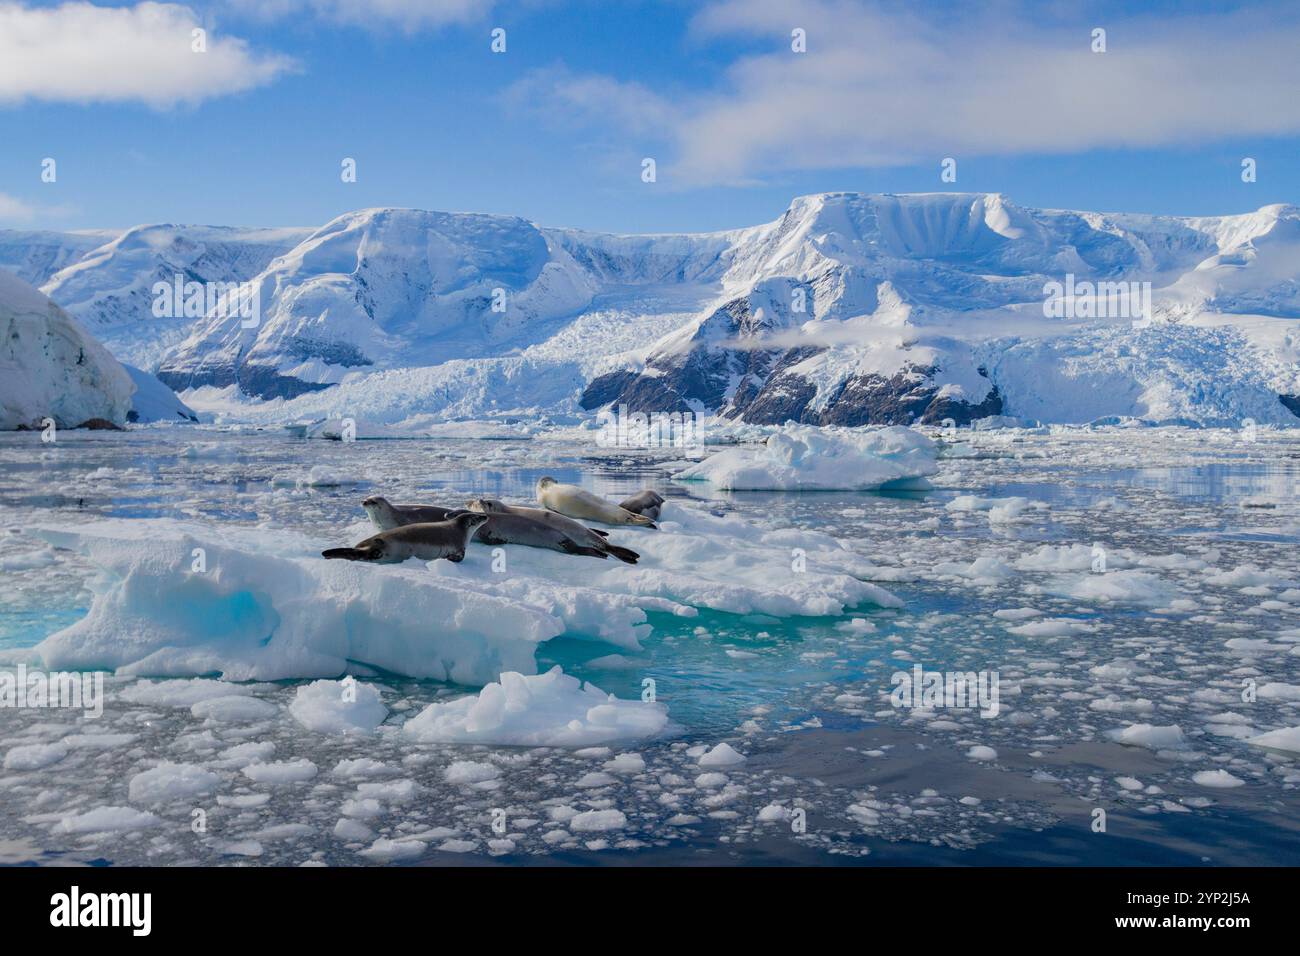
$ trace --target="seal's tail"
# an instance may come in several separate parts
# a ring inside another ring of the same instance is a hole
[[[629,549],[613,545],[607,545],[607,552],[625,563],[636,564],[639,559],[640,555],[636,552]]]

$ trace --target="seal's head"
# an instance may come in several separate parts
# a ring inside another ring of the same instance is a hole
[[[382,530],[390,530],[400,525],[390,501],[382,496],[370,496],[363,500],[362,505],[373,524]]]
[[[558,483],[554,478],[547,476],[540,479],[537,484],[537,489],[539,493],[543,491],[547,488]]]
[[[486,514],[500,513],[505,511],[505,506],[500,500],[487,498],[477,498],[467,501],[465,506],[469,511]]]
[[[460,513],[450,519],[465,533],[467,541],[481,525],[490,520],[490,515],[470,511]]]

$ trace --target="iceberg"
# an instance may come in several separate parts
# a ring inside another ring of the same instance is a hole
[[[904,489],[929,487],[924,478],[937,472],[937,443],[920,432],[901,426],[872,429],[836,428],[788,424],[769,436],[764,445],[729,448],[675,474],[678,480],[704,480],[723,490],[768,490],[791,491]]]
[[[45,419],[52,419],[58,427],[75,427],[97,419],[121,425],[126,421],[134,386],[130,375],[72,316],[6,270],[0,269],[0,429],[42,428]]]
[[[543,674],[531,676],[510,672],[502,674],[499,681],[488,684],[477,694],[446,703],[433,703],[404,725],[403,733],[421,743],[452,743],[577,748],[645,739],[660,735],[668,726],[667,708],[662,703],[624,700],[563,673],[558,666]]]
[[[337,678],[359,667],[480,687],[509,672],[534,675],[536,645],[561,635],[637,652],[651,631],[648,611],[693,618],[701,608],[736,614],[764,613],[776,616],[835,616],[862,606],[900,607],[901,600],[868,580],[875,568],[836,539],[818,532],[760,527],[735,515],[723,517],[677,504],[658,532],[612,530],[609,540],[641,551],[637,567],[518,546],[472,546],[463,563],[413,561],[386,567],[323,560],[319,552],[334,543],[279,529],[209,525],[169,519],[111,519],[33,529],[37,538],[86,556],[99,570],[89,585],[93,598],[85,618],[47,637],[33,652],[50,669],[103,669],[149,677],[219,676],[235,681]],[[362,521],[342,531],[340,540],[359,540],[374,531]],[[803,573],[789,573],[794,550],[802,551]]]

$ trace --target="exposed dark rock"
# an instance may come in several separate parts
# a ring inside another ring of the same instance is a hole
[[[588,384],[580,399],[581,408],[589,410],[603,406],[615,401],[629,384],[637,378],[637,372],[630,370],[622,370],[598,376]]]
[[[292,398],[305,393],[328,389],[332,384],[306,382],[290,376],[284,376],[271,367],[247,364],[237,366],[227,365],[202,367],[194,371],[182,370],[160,369],[156,377],[175,391],[206,386],[225,387],[235,383],[245,394],[266,399],[279,398]]]
[[[87,420],[73,427],[78,429],[99,430],[126,431],[124,427],[106,419],[96,417]]]
[[[592,408],[615,402],[641,412],[686,410],[690,398],[726,416],[757,424],[778,424],[792,420],[806,424],[851,426],[872,425],[940,424],[950,418],[958,425],[1003,412],[1003,400],[995,385],[979,404],[939,395],[938,368],[910,366],[888,377],[877,374],[850,376],[819,410],[809,407],[817,392],[815,384],[788,370],[822,350],[813,346],[782,352],[709,349],[694,349],[680,366],[649,375],[626,371],[608,374],[593,382],[584,395],[583,407]],[[737,382],[729,401],[725,399],[725,388]]]

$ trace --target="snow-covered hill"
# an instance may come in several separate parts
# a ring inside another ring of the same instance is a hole
[[[1190,218],[1030,209],[993,194],[876,195],[832,193],[797,198],[776,222],[716,234],[617,236],[542,227],[511,217],[380,208],[349,213],[314,231],[139,227],[85,254],[45,233],[41,252],[23,253],[15,234],[0,233],[0,267],[74,259],[48,277],[44,289],[101,334],[119,357],[154,371],[192,404],[255,420],[350,414],[381,422],[444,417],[572,413],[616,402],[641,411],[708,410],[745,421],[844,424],[964,421],[996,413],[1076,423],[1111,416],[1206,422],[1297,422],[1300,402],[1300,208],[1276,205],[1238,216]],[[254,281],[261,311],[255,328],[237,316],[159,321],[149,315],[149,288],[179,270],[202,281]],[[1044,305],[1051,284],[1124,283],[1063,301],[1065,317],[1049,317]]]
[[[59,427],[76,427],[98,419],[120,426],[126,421],[134,386],[128,373],[77,321],[43,295],[5,270],[0,268],[0,429],[31,428],[42,430],[50,419]]]

